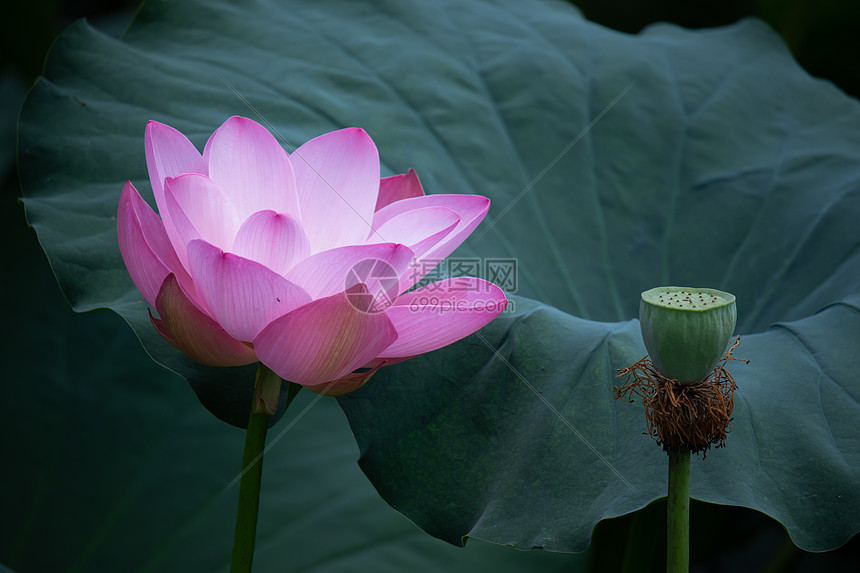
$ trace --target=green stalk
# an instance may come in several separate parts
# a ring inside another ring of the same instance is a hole
[[[241,478],[231,566],[230,573],[251,573],[259,503],[259,496],[262,473],[262,460],[261,456],[264,448],[269,414],[252,413],[249,419],[242,461],[242,474]]]
[[[667,573],[687,573],[689,569],[689,506],[690,470],[690,451],[687,447],[679,450],[669,450],[667,514]]]
[[[254,397],[249,418],[242,460],[242,469],[230,573],[250,573],[252,569],[262,472],[262,466],[269,416],[275,413],[280,395],[281,379],[274,373],[261,363],[257,371]],[[288,406],[302,386],[290,383],[286,406]]]

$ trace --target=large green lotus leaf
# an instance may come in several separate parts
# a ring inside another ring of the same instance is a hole
[[[293,146],[327,130],[355,124],[366,127],[378,144],[386,174],[417,168],[429,193],[481,193],[494,199],[489,218],[457,255],[517,259],[518,292],[545,304],[515,299],[516,310],[462,344],[383,370],[362,390],[341,400],[362,450],[362,466],[384,497],[431,533],[455,543],[468,535],[520,546],[575,551],[586,547],[593,523],[644,506],[665,490],[665,458],[646,435],[640,406],[611,400],[615,370],[643,356],[635,321],[640,291],[661,284],[707,285],[737,294],[742,356],[753,363],[732,368],[740,385],[729,444],[694,466],[695,497],[759,509],[782,521],[798,545],[811,551],[835,548],[860,529],[858,462],[860,295],[860,106],[830,85],[806,76],[773,33],[755,20],[718,30],[691,32],[663,25],[631,37],[590,24],[567,4],[529,0],[517,3],[437,1],[370,2],[148,2],[121,41],[79,23],[60,36],[20,119],[19,162],[28,213],[67,296],[77,310],[112,307],[130,323],[152,356],[189,379],[202,402],[220,417],[241,425],[249,382],[232,397],[222,393],[248,372],[218,372],[193,365],[157,338],[119,257],[113,219],[122,183],[128,178],[148,193],[141,135],[147,119],[163,121],[187,133],[198,146],[228,115],[243,114],[262,120]]]
[[[176,376],[152,362],[121,318],[104,310],[75,316],[68,308],[11,194],[3,193],[0,211],[5,240],[15,246],[4,260],[11,273],[0,282],[0,295],[17,303],[5,309],[0,354],[4,369],[0,419],[0,458],[4,459],[0,502],[0,572],[228,572],[238,489],[234,481],[239,471],[244,433],[217,420],[197,404],[194,395]],[[295,571],[345,573],[368,571],[389,573],[454,571],[465,573],[488,570],[501,572],[583,570],[585,558],[541,552],[522,552],[485,543],[472,544],[464,551],[429,537],[383,502],[354,462],[358,453],[346,420],[334,400],[303,392],[296,398],[282,423],[270,431],[264,473],[254,572]]]
[[[618,370],[646,355],[637,321],[596,324],[526,299],[513,298],[518,312],[503,316],[468,341],[415,359],[381,375],[365,388],[340,399],[363,451],[360,464],[385,499],[429,532],[458,545],[470,536],[526,548],[535,547],[564,551],[585,549],[594,525],[602,519],[637,510],[666,492],[666,455],[645,435],[642,405],[613,400],[613,378]],[[838,547],[857,531],[859,495],[856,475],[860,453],[857,441],[856,358],[851,356],[860,337],[857,298],[801,321],[776,325],[766,333],[744,336],[737,353],[752,362],[728,364],[741,388],[735,395],[734,418],[727,445],[693,461],[691,496],[704,501],[745,506],[763,511],[782,522],[798,545],[812,551]]]

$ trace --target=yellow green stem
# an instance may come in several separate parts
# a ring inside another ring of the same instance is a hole
[[[667,573],[687,573],[689,569],[689,513],[690,465],[690,449],[685,448],[678,450],[669,450],[669,459],[667,511]]]
[[[230,573],[250,573],[252,568],[259,504],[263,460],[269,416],[275,413],[280,393],[281,379],[261,363],[257,371],[254,396],[249,417],[242,460],[242,467]],[[302,386],[290,383],[287,399],[287,407]]]

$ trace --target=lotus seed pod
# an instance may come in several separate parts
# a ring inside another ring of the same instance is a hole
[[[707,377],[723,355],[736,324],[736,300],[734,295],[714,289],[666,286],[651,289],[642,293],[640,307],[640,323],[643,339],[653,364],[663,376],[684,383],[700,381]]]

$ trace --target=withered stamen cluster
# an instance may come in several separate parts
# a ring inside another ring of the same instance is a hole
[[[733,406],[733,395],[738,386],[724,365],[730,360],[750,361],[731,357],[732,353],[739,344],[739,335],[734,345],[729,349],[710,375],[702,381],[684,384],[661,375],[648,356],[628,367],[620,370],[617,376],[627,376],[624,386],[614,388],[615,399],[626,397],[632,403],[634,394],[641,397],[645,412],[648,433],[665,451],[689,448],[693,453],[706,452],[712,445],[723,447],[729,431]]]

